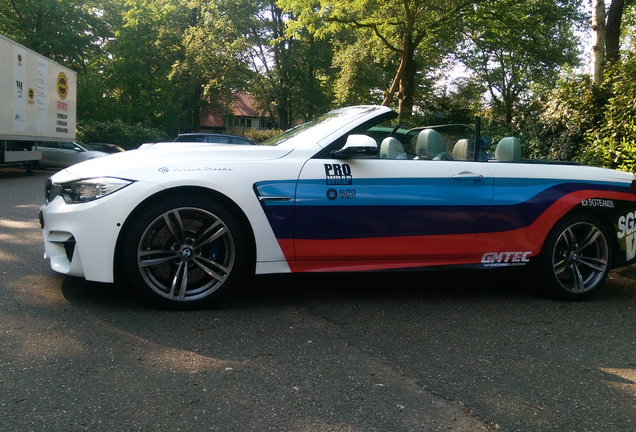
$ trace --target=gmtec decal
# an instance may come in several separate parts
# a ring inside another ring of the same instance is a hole
[[[626,215],[619,218],[618,223],[618,230],[617,236],[620,240],[625,236],[626,246],[626,260],[628,261],[634,259],[636,256],[636,212],[631,212]]]
[[[520,266],[526,265],[529,261],[530,251],[524,252],[521,251],[517,252],[490,252],[483,255],[481,259],[482,264],[486,267],[497,267]]]

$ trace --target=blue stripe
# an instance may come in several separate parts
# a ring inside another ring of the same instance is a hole
[[[630,192],[629,186],[622,183],[545,180],[539,179],[498,179],[495,200],[490,206],[488,187],[469,188],[466,183],[443,179],[402,179],[356,180],[354,186],[335,186],[334,189],[356,189],[356,199],[328,200],[325,191],[331,187],[312,181],[306,181],[299,187],[302,193],[294,207],[293,201],[282,203],[267,203],[268,217],[277,238],[322,239],[341,239],[483,233],[500,232],[523,228],[533,223],[551,205],[566,195],[579,190]],[[283,189],[288,190],[292,186],[290,181]],[[299,222],[294,229],[294,216]]]
[[[308,180],[300,181],[297,189],[296,206],[310,206],[323,205],[331,207],[372,206],[418,206],[424,203],[428,205],[447,205],[482,206],[491,202],[493,183],[492,179],[485,179],[479,182],[464,183],[450,178],[419,179],[415,178],[406,179],[355,179],[352,185],[326,185],[325,180]],[[347,200],[329,200],[326,193],[330,189],[338,191],[355,191],[355,199]]]

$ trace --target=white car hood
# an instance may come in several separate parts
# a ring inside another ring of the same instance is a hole
[[[152,147],[113,154],[108,157],[94,159],[74,165],[55,175],[56,181],[61,182],[77,179],[104,176],[138,179],[140,174],[151,169],[197,163],[208,163],[242,161],[258,161],[279,159],[289,153],[294,149],[277,147],[259,146],[221,145],[199,144],[188,144],[186,145],[176,145],[159,148]]]

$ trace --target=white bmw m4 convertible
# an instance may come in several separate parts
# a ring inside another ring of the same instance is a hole
[[[81,163],[54,174],[46,183],[46,201],[40,212],[46,255],[54,271],[92,281],[113,282],[121,276],[145,298],[177,309],[203,305],[247,274],[396,270],[434,267],[495,269],[505,267],[534,267],[553,294],[570,299],[584,298],[601,287],[610,269],[632,263],[636,257],[636,186],[633,174],[600,168],[522,160],[518,138],[508,137],[486,149],[485,142],[473,128],[459,124],[408,129],[385,126],[396,114],[386,107],[358,106],[336,110],[287,131],[258,146],[165,143]]]

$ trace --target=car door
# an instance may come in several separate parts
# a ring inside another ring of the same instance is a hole
[[[41,142],[39,145],[39,149],[42,153],[42,158],[39,165],[45,166],[59,167],[59,150],[58,148],[59,142]]]
[[[81,153],[84,151],[73,142],[60,142],[57,157],[56,163],[58,167],[67,167],[82,161]]]
[[[468,255],[487,215],[493,198],[493,178],[484,162],[407,159],[355,159],[315,158],[308,161],[302,169],[297,186],[295,212],[295,246],[296,260],[340,260],[345,261],[368,260],[393,260],[418,264],[459,260]]]

